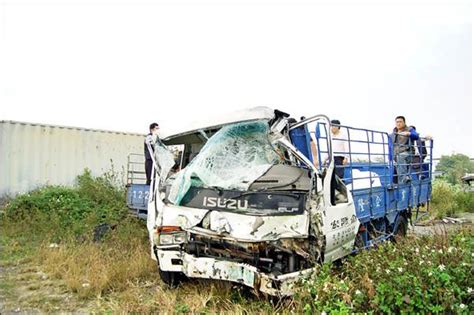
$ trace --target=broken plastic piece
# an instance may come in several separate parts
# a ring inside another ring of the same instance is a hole
[[[155,158],[157,162],[159,178],[159,186],[164,183],[167,178],[170,171],[175,164],[174,155],[158,140],[155,144]]]

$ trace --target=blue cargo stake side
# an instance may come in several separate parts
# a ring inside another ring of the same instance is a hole
[[[344,142],[347,151],[343,152],[331,151],[332,156],[345,155],[348,161],[346,165],[335,165],[335,168],[343,169],[342,183],[351,193],[356,210],[356,215],[361,223],[358,241],[366,247],[378,242],[392,237],[396,234],[406,235],[408,220],[412,218],[412,211],[416,211],[414,220],[418,220],[420,216],[420,209],[429,203],[431,196],[432,166],[433,140],[420,138],[419,141],[409,141],[407,146],[409,154],[409,160],[406,164],[406,173],[397,174],[397,154],[393,153],[396,146],[393,142],[388,133],[374,130],[339,125],[339,133],[336,137],[329,132],[330,126],[323,123],[317,123],[313,134],[316,139],[319,157],[329,155],[328,147],[329,137],[334,142]],[[427,152],[424,157],[419,147],[422,140]],[[298,147],[302,144],[292,139],[293,143]],[[409,176],[409,180],[403,181],[397,179]],[[311,138],[310,132],[306,131],[306,137]],[[324,165],[320,163],[319,168],[323,169]]]
[[[127,156],[127,193],[126,200],[128,208],[141,219],[147,219],[147,210],[149,199],[150,189],[150,185],[146,185],[145,169],[144,164],[144,158],[143,154],[132,153]]]

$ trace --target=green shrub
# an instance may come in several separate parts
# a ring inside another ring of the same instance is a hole
[[[127,213],[127,209],[125,205],[125,191],[124,186],[119,183],[117,179],[116,174],[112,172],[106,173],[102,176],[98,177],[92,177],[89,170],[85,170],[83,174],[77,177],[77,191],[82,197],[92,202],[94,206],[95,212],[100,223],[107,222],[116,221],[121,218]]]
[[[47,186],[19,196],[7,203],[4,210],[5,216],[4,221],[14,222],[18,225],[23,225],[25,229],[36,234],[52,235],[54,239],[70,236],[76,237],[90,231],[100,223],[115,223],[127,213],[125,202],[125,191],[114,184],[112,176],[106,175],[99,177],[93,177],[87,169],[83,174],[77,177],[77,183],[76,187],[52,186]]]
[[[460,211],[458,212],[469,212],[474,213],[474,192],[470,192],[462,190],[460,190],[456,193],[455,197],[455,201]]]
[[[431,209],[435,217],[440,218],[447,216],[452,216],[456,213],[467,212],[474,212],[474,193],[463,190],[460,185],[453,185],[443,180],[434,180],[432,187],[432,192]]]
[[[301,308],[307,313],[325,312],[348,313],[352,312],[383,313],[467,313],[474,308],[474,279],[472,270],[473,264],[474,237],[471,230],[457,234],[436,236],[432,238],[427,237],[406,239],[396,244],[388,242],[376,248],[363,252],[344,261],[340,268],[332,268],[325,264],[310,280],[305,281],[296,299],[302,302]]]

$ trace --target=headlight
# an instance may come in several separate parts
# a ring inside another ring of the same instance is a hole
[[[186,240],[186,232],[177,232],[168,234],[162,233],[160,234],[159,239],[160,245],[170,245],[181,244],[185,242]]]
[[[173,244],[173,240],[174,236],[171,234],[161,234],[159,238],[160,244],[161,245],[171,245]]]
[[[176,244],[180,244],[185,242],[186,240],[186,236],[185,232],[181,232],[183,233],[178,233],[174,234],[174,243]]]

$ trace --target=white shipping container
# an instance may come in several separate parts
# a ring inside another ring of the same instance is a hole
[[[76,176],[82,174],[85,168],[90,169],[93,175],[99,176],[113,168],[126,183],[127,158],[130,153],[143,153],[143,147],[144,135],[140,134],[109,131],[49,125],[10,121],[0,121],[0,197],[26,192],[45,185],[70,185],[74,184]]]

